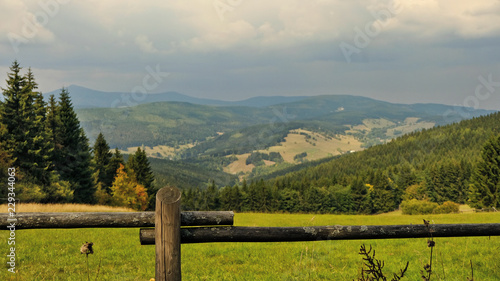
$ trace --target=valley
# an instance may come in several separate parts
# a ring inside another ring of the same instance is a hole
[[[367,147],[377,144],[386,143],[392,139],[407,133],[419,130],[432,128],[435,123],[427,121],[421,121],[415,117],[409,117],[401,122],[393,122],[386,119],[364,119],[360,125],[345,125],[351,129],[346,130],[345,134],[339,134],[333,135],[329,132],[320,130],[314,131],[303,129],[302,128],[289,130],[284,140],[274,145],[270,145],[264,149],[254,150],[246,153],[238,154],[232,154],[225,157],[236,157],[236,159],[229,164],[223,167],[223,171],[230,174],[238,175],[242,178],[252,172],[256,166],[255,164],[249,164],[245,163],[250,155],[254,152],[268,154],[272,152],[279,153],[285,162],[291,164],[296,164],[308,161],[313,161],[327,157],[336,156],[363,150]],[[184,152],[195,147],[198,143],[192,143],[172,147],[167,145],[143,146],[148,156],[154,158],[174,160],[181,160]],[[264,170],[270,166],[277,165],[275,161],[264,160],[259,167]],[[137,150],[138,146],[132,146],[120,151],[125,154],[132,154]],[[231,138],[243,138],[246,136],[241,133],[236,133]],[[217,137],[208,137],[207,141],[215,139]],[[217,136],[223,135],[223,132],[218,132]]]

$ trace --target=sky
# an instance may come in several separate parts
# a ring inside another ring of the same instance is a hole
[[[500,110],[500,0],[402,0],[386,1],[364,0],[188,0],[153,0],[147,1],[111,0],[102,1],[48,0],[29,1],[0,0],[0,86],[4,87],[9,67],[15,59],[26,69],[31,66],[42,93],[74,84],[103,91],[153,93],[176,91],[190,96],[226,100],[240,100],[256,96],[358,95],[398,103],[437,103]]]

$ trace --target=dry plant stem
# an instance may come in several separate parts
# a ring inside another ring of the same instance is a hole
[[[472,260],[470,260],[471,270],[472,277],[471,278],[467,278],[468,281],[474,281],[473,272],[473,267]]]
[[[428,247],[432,248],[431,249],[430,260],[428,265],[424,266],[424,269],[427,274],[426,277],[422,271],[422,276],[421,276],[424,281],[430,281],[431,276],[432,272],[432,265],[433,253],[433,249],[435,245],[435,243],[433,240],[432,231],[430,227],[430,222],[424,219],[424,224],[428,230],[431,239],[427,241]]]
[[[102,259],[102,257],[99,262],[99,266],[98,267],[96,276],[95,280],[97,281],[98,279],[98,277],[100,270]]]
[[[88,260],[88,255],[86,255],[86,262],[87,266],[88,280],[90,281],[90,274]]]
[[[366,270],[362,267],[361,275],[361,279],[357,280],[364,281],[372,281],[379,280],[386,281],[387,277],[384,275],[382,270],[385,264],[384,261],[379,260],[375,258],[375,250],[373,250],[373,254],[371,254],[372,250],[372,246],[367,252],[365,245],[363,244],[360,249],[359,254],[363,256],[364,264],[367,268]],[[407,262],[405,269],[401,269],[399,274],[393,274],[394,277],[390,281],[398,281],[403,277],[409,266],[409,262]],[[365,276],[365,272],[368,274]]]

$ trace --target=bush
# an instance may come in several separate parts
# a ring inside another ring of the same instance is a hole
[[[446,201],[441,205],[434,209],[434,213],[437,214],[459,213],[459,204],[450,201]]]
[[[413,199],[409,201],[403,201],[401,204],[402,213],[405,214],[409,215],[426,214],[432,214],[434,210],[438,207],[438,204],[434,202]]]

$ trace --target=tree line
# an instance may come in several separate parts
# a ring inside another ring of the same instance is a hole
[[[100,133],[93,147],[91,147],[73,108],[68,91],[62,88],[58,101],[53,94],[46,103],[30,68],[25,75],[21,73],[22,68],[16,60],[11,65],[6,81],[6,88],[2,88],[3,99],[0,103],[0,178],[2,182],[7,182],[7,169],[11,167],[16,168],[16,198],[24,202],[59,203],[69,202],[94,204],[99,203],[132,207],[138,209],[146,209],[155,190],[153,174],[144,150],[138,149],[135,154],[130,156],[126,163],[117,148],[112,154],[102,133]],[[8,189],[0,189],[0,195],[6,195]]]

